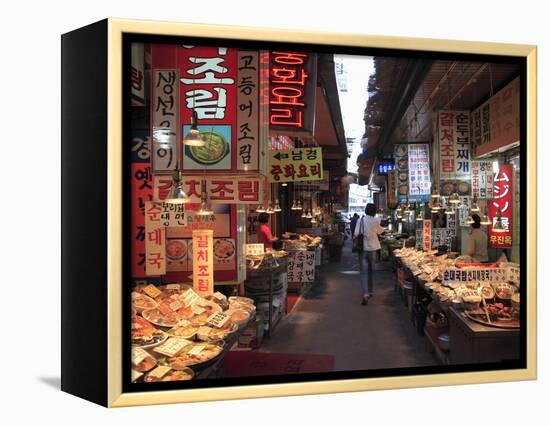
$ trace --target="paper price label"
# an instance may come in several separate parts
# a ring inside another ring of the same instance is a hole
[[[166,375],[171,369],[171,367],[165,366],[158,366],[158,367],[151,371],[148,375],[159,379]]]
[[[184,305],[189,307],[193,305],[198,301],[200,297],[193,289],[189,289],[184,293],[180,296],[180,298],[184,304]]]
[[[165,342],[159,346],[154,349],[155,352],[168,356],[174,356],[178,354],[183,348],[191,343],[191,342],[185,339],[175,338],[170,338]]]
[[[196,345],[189,351],[188,352],[189,355],[193,355],[195,356],[200,354],[206,347],[205,345]]]
[[[152,284],[148,284],[143,290],[144,294],[145,293],[152,298],[154,298],[158,297],[161,293],[161,292],[157,287]]]
[[[146,352],[146,351],[139,347],[135,347],[133,348],[132,349],[132,363],[137,366],[146,358],[150,355]]]
[[[216,300],[221,301],[226,300],[227,298],[225,295],[220,292],[216,292],[212,295]]]
[[[221,328],[226,324],[230,317],[222,313],[218,312],[213,314],[208,318],[207,323],[212,325],[218,328]]]
[[[181,319],[177,324],[178,327],[188,327],[186,326],[190,325],[190,321],[185,319]]]
[[[193,306],[192,310],[195,315],[200,315],[207,311],[203,308],[198,306]]]
[[[179,301],[175,301],[169,304],[170,308],[174,311],[176,311],[183,307],[182,303]]]
[[[178,284],[167,284],[166,287],[167,290],[180,290],[180,285]]]

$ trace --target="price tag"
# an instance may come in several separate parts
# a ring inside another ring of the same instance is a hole
[[[148,284],[143,290],[144,294],[145,293],[152,298],[154,298],[158,297],[161,293],[161,292],[157,287],[152,284]]]
[[[169,305],[172,310],[175,311],[176,311],[183,307],[182,303],[178,300],[173,302]]]
[[[131,372],[131,381],[134,382],[142,376],[143,376],[143,373],[132,369]]]
[[[195,315],[200,315],[207,311],[203,308],[198,306],[193,306],[192,310]]]
[[[132,363],[136,366],[138,366],[143,360],[149,356],[149,354],[143,349],[139,347],[136,347],[132,348]]]
[[[155,352],[171,357],[177,355],[183,348],[191,343],[191,342],[185,339],[175,338],[169,338],[168,340],[159,346],[153,349]]]
[[[167,290],[180,290],[180,285],[178,284],[167,284],[166,287]]]
[[[166,375],[171,369],[171,367],[167,366],[159,366],[147,374],[158,379],[159,379]]]
[[[219,312],[217,312],[213,314],[208,318],[207,323],[213,325],[214,327],[221,328],[225,325],[230,318],[229,316]]]
[[[200,297],[193,289],[189,289],[184,293],[180,296],[180,298],[184,304],[184,305],[189,307],[190,306],[194,305],[200,298]]]
[[[202,326],[198,328],[197,334],[208,336],[210,334],[211,328],[206,326]]]
[[[196,345],[189,351],[188,352],[189,355],[193,355],[194,356],[198,355],[204,350],[206,346],[204,345]]]
[[[259,256],[264,255],[264,244],[262,243],[256,243],[252,244],[246,244],[245,250],[245,254],[248,255],[255,256]]]

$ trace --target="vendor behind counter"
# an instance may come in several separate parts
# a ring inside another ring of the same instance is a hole
[[[269,213],[260,213],[258,217],[259,227],[258,225],[257,231],[258,243],[263,243],[265,251],[272,250],[274,242],[278,241],[278,237],[273,237],[272,233],[268,225],[269,219]]]

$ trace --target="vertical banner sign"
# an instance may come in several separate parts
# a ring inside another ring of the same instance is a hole
[[[494,179],[494,199],[489,204],[489,213],[493,225],[490,226],[489,241],[491,247],[500,248],[512,248],[513,222],[513,166],[510,164],[500,164],[499,170]],[[501,219],[505,232],[497,232],[493,231],[493,227],[497,220],[497,214],[499,210],[502,214]]]
[[[259,51],[246,51],[238,50],[238,57],[237,85],[238,89],[237,100],[238,105],[237,116],[237,139],[236,146],[237,170],[248,171],[255,171],[259,169],[259,110],[260,106],[259,99]]]
[[[153,159],[152,164],[154,173],[158,173],[169,172],[175,170],[178,164],[179,152],[178,148],[179,144],[178,131],[178,86],[177,73],[176,69],[162,70],[153,69],[152,91],[152,113],[153,125],[152,129],[153,143]]]
[[[131,276],[134,278],[146,276],[145,269],[146,262],[145,239],[145,209],[146,203],[152,200],[153,184],[153,178],[150,166],[146,163],[145,154],[142,161],[138,162],[133,160],[131,166],[131,263]]]
[[[408,196],[409,192],[409,180],[408,175],[409,171],[408,154],[408,148],[406,144],[399,144],[394,146],[394,150],[395,168],[397,180],[397,202],[404,202]]]
[[[213,230],[195,230],[192,234],[193,270],[193,289],[201,296],[207,296],[212,294],[214,285],[213,244]]]
[[[304,131],[312,135],[313,129],[313,121],[316,85],[316,63],[317,59],[315,54],[310,54],[293,52],[271,51],[270,55],[269,96],[269,116],[270,126],[295,131]]]
[[[180,121],[183,126],[181,130],[183,135],[189,133],[192,113],[196,112],[200,124],[198,128],[206,145],[202,147],[193,147],[185,146],[183,150],[183,168],[205,171],[228,170],[235,169],[235,154],[236,149],[234,145],[237,135],[236,127],[237,117],[237,49],[226,48],[187,46],[180,46],[178,57],[178,63],[180,74]]]
[[[432,221],[430,220],[424,220],[423,223],[423,248],[426,252],[427,251],[431,250],[432,234]]]
[[[166,274],[166,229],[162,224],[161,218],[162,210],[160,205],[148,200],[145,204],[145,249],[146,257],[145,270],[147,276],[157,276]]]
[[[415,198],[421,199],[430,195],[431,191],[431,182],[429,166],[429,144],[409,144],[408,147],[409,183],[409,195]]]
[[[440,149],[440,180],[468,179],[470,176],[470,119],[468,111],[439,111],[438,116],[438,134]]]
[[[145,80],[144,76],[145,60],[144,43],[132,43],[131,46],[131,102],[132,106],[145,106]]]
[[[471,179],[472,197],[477,197],[478,200],[485,199],[493,199],[493,167],[491,161],[471,161]]]
[[[387,201],[388,207],[394,207],[397,203],[397,172],[395,169],[388,171],[387,178]]]

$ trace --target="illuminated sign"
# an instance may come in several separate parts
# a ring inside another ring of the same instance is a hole
[[[395,168],[395,164],[393,163],[387,162],[383,162],[378,164],[378,175],[383,176],[388,175],[388,172],[394,170]]]
[[[207,296],[213,294],[214,278],[213,274],[214,270],[213,259],[213,230],[194,230],[192,236],[193,266],[193,289],[201,296]]]
[[[269,79],[270,87],[269,91],[270,125],[294,128],[299,130],[304,129],[305,125],[307,104],[306,99],[308,88],[308,82],[311,76],[307,69],[309,55],[305,53],[270,51],[271,59],[270,74]]]

